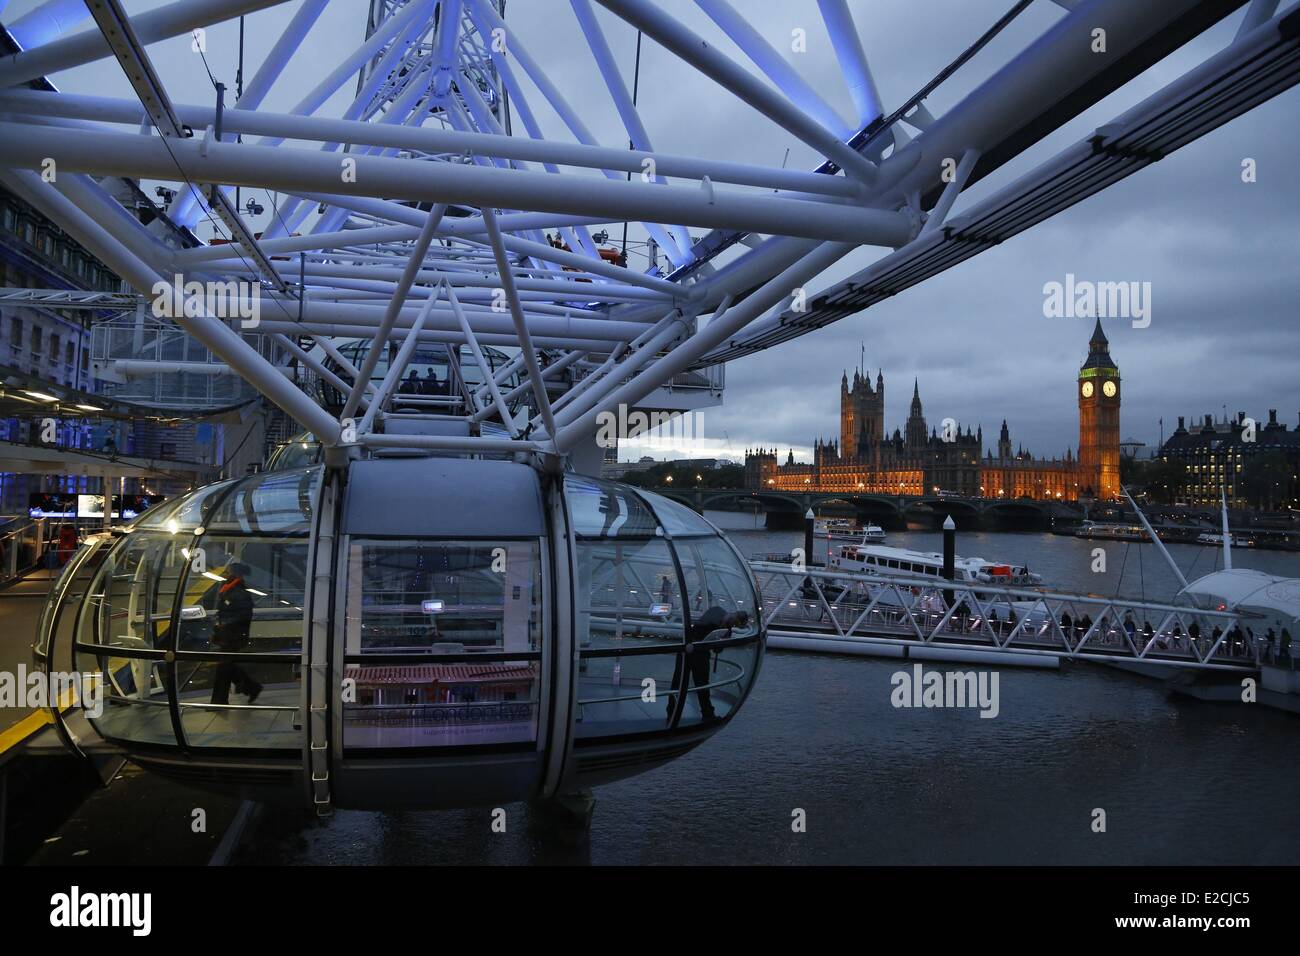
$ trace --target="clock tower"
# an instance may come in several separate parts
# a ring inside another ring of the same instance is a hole
[[[1089,346],[1089,354],[1079,373],[1077,384],[1080,436],[1079,459],[1079,488],[1081,497],[1090,490],[1095,497],[1108,500],[1119,498],[1120,492],[1119,466],[1120,456],[1120,427],[1119,422],[1121,395],[1119,371],[1109,353],[1109,345],[1098,319]]]

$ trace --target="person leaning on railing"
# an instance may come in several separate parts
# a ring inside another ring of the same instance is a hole
[[[733,627],[745,627],[748,623],[748,613],[740,609],[728,614],[720,606],[712,605],[690,625],[685,652],[686,664],[695,687],[702,719],[711,720],[718,718],[712,703],[709,687],[711,651],[706,645],[713,635],[724,632],[717,640],[726,640]],[[683,687],[682,657],[678,657],[672,683],[674,693],[668,700],[668,716],[671,721],[673,704]]]

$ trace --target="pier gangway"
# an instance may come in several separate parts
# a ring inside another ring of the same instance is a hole
[[[1157,602],[922,577],[883,576],[765,561],[751,561],[761,597],[763,619],[770,647],[863,653],[872,649],[919,647],[950,652],[949,657],[1028,664],[1037,659],[1145,662],[1170,668],[1236,672],[1257,672],[1266,650],[1239,613]]]

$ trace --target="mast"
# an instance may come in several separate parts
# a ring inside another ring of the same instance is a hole
[[[1188,586],[1188,582],[1180,569],[1154,531],[1143,513],[1138,507],[1126,488],[1121,485],[1121,490],[1124,496],[1133,508],[1145,530],[1181,584],[1184,589]]]

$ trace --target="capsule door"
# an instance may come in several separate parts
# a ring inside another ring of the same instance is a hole
[[[549,699],[545,645],[548,572],[544,537],[400,537],[354,534],[340,540],[337,580],[342,583],[335,633],[337,707],[334,738],[333,800],[339,805],[374,805],[436,808],[525,799],[535,794],[540,776]]]

